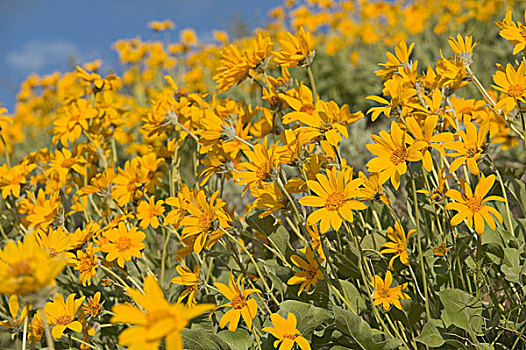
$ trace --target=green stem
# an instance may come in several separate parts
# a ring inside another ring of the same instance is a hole
[[[318,97],[316,85],[313,73],[310,65],[308,66],[307,67],[307,71],[311,87],[313,95],[313,99],[314,105],[317,101],[317,99]]]
[[[431,318],[429,303],[429,299],[427,287],[427,278],[426,276],[421,239],[421,231],[419,219],[419,211],[417,197],[416,186],[415,181],[415,177],[411,167],[408,167],[410,171],[411,182],[413,193],[414,208],[415,212],[415,217],[417,233],[417,246],[421,268],[421,270],[423,285],[425,301],[425,306],[427,319],[430,320]]]
[[[247,255],[251,262],[254,266],[257,273],[259,277],[262,281],[265,289],[266,291],[270,296],[274,303],[278,306],[280,305],[279,301],[276,298],[272,292],[272,291],[268,285],[260,269],[256,262],[250,253],[243,244],[240,243],[235,237],[231,235],[228,231],[221,227],[219,227],[221,231],[225,233],[229,239],[237,244]]]
[[[54,343],[49,324],[47,321],[45,313],[44,308],[40,308],[41,316],[45,331],[47,346],[49,350],[55,350],[55,348]]]

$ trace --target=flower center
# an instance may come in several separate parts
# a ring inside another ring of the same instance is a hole
[[[73,318],[72,316],[68,315],[64,315],[57,317],[55,320],[55,324],[58,325],[66,325],[72,322]]]
[[[9,271],[9,275],[13,276],[17,278],[22,277],[29,275],[31,270],[30,265],[27,261],[19,261],[13,264],[12,264]]]
[[[61,164],[61,166],[64,168],[70,168],[77,162],[74,159],[70,158],[66,159],[65,158]]]
[[[287,334],[283,335],[283,338],[288,339],[289,339],[293,340],[297,338],[299,336],[296,334]]]
[[[525,87],[519,84],[515,85],[512,85],[509,87],[507,92],[508,96],[512,97],[516,99],[521,97],[524,93],[525,89]]]
[[[343,206],[344,203],[346,199],[344,193],[340,192],[334,192],[327,197],[326,201],[325,208],[330,211],[336,211]]]
[[[210,212],[204,212],[200,215],[198,223],[198,227],[201,232],[208,231],[209,228],[213,219],[213,214]]]
[[[384,288],[377,290],[378,294],[381,298],[387,298],[389,297],[389,293],[387,289],[382,289]]]
[[[467,202],[466,203],[467,207],[473,212],[477,212],[483,208],[484,206],[482,203],[482,199],[476,196],[472,196],[474,197],[469,198]]]
[[[472,108],[468,106],[464,106],[466,107],[461,108],[459,112],[461,113],[459,114],[470,114],[472,112]]]
[[[269,173],[267,170],[267,165],[268,164],[264,163],[260,165],[259,165],[256,172],[256,177],[261,180],[264,179],[265,179],[268,177]]]
[[[132,244],[131,239],[127,237],[121,236],[116,242],[115,244],[117,249],[119,252],[123,252],[129,249],[131,249],[130,248]]]
[[[406,150],[404,149],[398,149],[392,152],[390,159],[393,164],[398,165],[404,162],[405,162],[408,157],[408,154]]]
[[[315,109],[315,107],[311,104],[306,104],[301,107],[300,112],[302,112],[306,113],[310,115],[312,115]]]
[[[240,309],[246,306],[246,302],[244,298],[240,295],[239,295],[232,299],[231,303],[234,309]]]
[[[466,153],[466,157],[471,158],[473,158],[477,153],[478,155],[479,151],[478,147],[474,146],[472,146],[468,148]]]

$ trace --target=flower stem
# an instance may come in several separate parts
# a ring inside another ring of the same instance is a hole
[[[43,306],[41,309],[40,307],[41,316],[45,331],[47,345],[48,349],[53,350],[55,349],[54,343],[51,332],[49,324],[47,321],[45,313]]]
[[[308,66],[307,67],[307,71],[311,87],[313,95],[313,99],[314,105],[317,101],[318,97],[316,85],[313,73],[310,65]]]
[[[240,243],[235,237],[231,235],[228,231],[221,227],[219,227],[221,231],[225,233],[229,239],[237,244],[247,255],[250,260],[254,266],[259,277],[262,281],[265,289],[266,291],[270,296],[274,303],[278,306],[280,305],[279,301],[276,298],[272,292],[265,279],[259,267],[254,259],[250,253],[243,244]]]
[[[432,320],[431,319],[429,304],[429,299],[427,287],[427,280],[424,263],[423,253],[421,239],[421,231],[419,219],[419,211],[417,197],[416,186],[415,181],[415,177],[411,167],[408,167],[410,171],[411,182],[413,193],[413,198],[415,214],[415,221],[417,232],[417,246],[420,262],[424,293],[426,314],[428,320]]]

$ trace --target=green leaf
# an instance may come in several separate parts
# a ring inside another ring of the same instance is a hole
[[[459,289],[447,289],[438,293],[442,304],[444,308],[442,315],[442,319],[446,325],[452,324],[460,328],[465,330],[473,336],[477,333],[482,333],[482,324],[483,326],[482,313],[483,308],[481,302],[471,295]]]
[[[399,340],[395,339],[384,340],[379,342],[377,341],[379,337],[375,337],[371,328],[360,316],[356,315],[349,311],[334,305],[333,310],[334,316],[336,323],[336,328],[342,332],[352,337],[352,338],[363,350],[368,350],[397,349],[403,343]]]
[[[247,217],[246,220],[247,224],[251,227],[267,236],[269,236],[273,233],[276,228],[275,223],[274,225],[275,220],[271,215],[261,218],[257,217],[262,211],[256,211],[256,212]]]
[[[278,314],[286,318],[289,311],[297,317],[297,328],[306,339],[310,339],[313,331],[323,323],[332,319],[332,315],[328,310],[314,306],[310,304],[293,300],[288,300],[281,303]]]
[[[278,250],[284,257],[288,257],[289,254],[287,254],[288,248],[287,250],[290,240],[290,235],[288,231],[285,227],[281,226],[279,226],[277,230],[268,237],[271,242],[272,242],[272,246]]]
[[[423,328],[419,336],[415,338],[415,340],[426,345],[430,347],[438,347],[442,346],[445,342],[443,338],[435,325],[433,320],[429,320]]]
[[[181,332],[184,343],[184,347],[188,349],[199,350],[233,350],[230,346],[218,336],[198,329],[185,329]]]
[[[341,284],[346,297],[356,312],[359,313],[366,310],[366,305],[361,293],[358,290],[351,282],[344,280],[340,280]]]
[[[242,350],[249,349],[253,343],[252,338],[250,334],[247,330],[241,329],[237,329],[234,333],[227,330],[220,332],[216,335],[229,345],[231,350]]]

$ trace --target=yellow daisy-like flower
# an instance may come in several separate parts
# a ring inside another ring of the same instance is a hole
[[[39,310],[38,309],[28,326],[28,339],[29,343],[33,346],[37,341],[41,341],[45,331],[43,321],[41,315],[41,311]]]
[[[436,114],[426,116],[422,127],[418,123],[415,117],[408,117],[406,120],[408,128],[414,137],[416,141],[422,141],[426,142],[428,146],[422,149],[423,155],[422,161],[426,171],[431,172],[433,168],[433,163],[430,148],[434,148],[435,149],[445,156],[446,154],[441,144],[443,142],[449,141],[453,139],[453,134],[449,132],[438,133],[434,134],[439,118]]]
[[[65,184],[68,175],[74,171],[81,175],[85,175],[86,172],[85,167],[86,162],[85,158],[79,155],[74,156],[70,150],[64,148],[62,151],[56,150],[55,157],[51,160],[50,165],[50,171],[51,175],[57,175],[59,179],[60,184]]]
[[[496,85],[492,85],[493,88],[504,93],[505,97],[500,99],[495,106],[496,109],[503,109],[508,112],[517,107],[517,102],[519,101],[525,103],[524,97],[526,97],[526,82],[525,65],[523,61],[516,70],[509,62],[504,70],[498,70],[493,76],[493,80]]]
[[[155,229],[159,227],[159,221],[158,217],[164,213],[165,209],[163,206],[164,202],[163,200],[155,201],[155,196],[151,196],[148,201],[141,201],[138,206],[136,215],[138,220],[141,220],[140,226],[143,230],[150,226]]]
[[[395,287],[391,287],[393,280],[391,271],[387,271],[384,281],[379,275],[375,275],[373,281],[370,282],[374,289],[373,299],[375,306],[382,304],[385,311],[388,311],[391,305],[393,305],[400,310],[403,310],[401,305],[400,300],[405,299],[410,299],[409,295],[408,295],[402,291],[407,287],[408,283],[404,283]]]
[[[279,171],[280,157],[277,146],[274,145],[268,146],[268,141],[265,137],[263,144],[256,144],[253,151],[246,151],[244,152],[250,162],[241,163],[240,167],[245,171],[241,171],[234,174],[234,180],[238,181],[238,185],[246,185],[243,191],[243,195],[249,188],[256,187],[260,187],[265,182],[269,182],[276,177]]]
[[[512,10],[510,9],[507,13],[503,22],[497,22],[497,26],[501,29],[499,34],[504,38],[514,45],[513,55],[517,54],[518,52],[523,51],[526,47],[526,35],[525,37],[526,30],[526,26],[518,21],[516,25],[512,20]],[[526,23],[526,10],[524,16]]]
[[[44,307],[44,309],[48,322],[53,325],[52,334],[54,339],[60,339],[62,336],[64,331],[68,328],[73,331],[78,332],[82,332],[82,324],[77,320],[75,320],[77,312],[86,297],[75,299],[75,293],[73,293],[68,296],[66,302],[61,294],[59,294],[53,298],[53,302],[48,302]]]
[[[262,330],[271,334],[277,339],[273,345],[275,349],[282,350],[289,350],[293,348],[296,343],[301,350],[310,350],[311,348],[309,342],[302,336],[300,331],[297,328],[297,320],[295,315],[289,312],[286,319],[283,317],[276,313],[269,315],[272,322],[272,327],[264,327]]]
[[[314,42],[310,33],[305,31],[302,26],[296,37],[290,33],[287,33],[287,37],[280,41],[280,51],[276,51],[272,52],[275,62],[283,67],[308,66],[311,64],[314,56],[313,53]]]
[[[472,58],[473,52],[474,47],[478,45],[478,42],[474,42],[472,37],[466,35],[464,39],[459,32],[456,39],[449,37],[449,43],[454,52],[456,53],[463,62],[463,63],[468,65],[473,62]]]
[[[217,308],[226,307],[232,307],[221,318],[219,326],[223,328],[229,323],[228,331],[234,332],[237,328],[241,316],[250,330],[251,328],[253,319],[255,318],[257,311],[257,302],[252,298],[248,299],[248,296],[253,293],[261,293],[261,291],[257,289],[245,289],[244,284],[244,279],[242,275],[238,276],[237,281],[234,278],[232,272],[231,272],[228,286],[222,283],[213,283],[225,297],[231,301],[220,306]]]
[[[166,20],[162,21],[152,21],[148,22],[148,27],[153,30],[157,32],[173,29],[175,28],[175,24],[170,20]]]
[[[390,132],[380,131],[379,136],[375,135],[370,135],[375,143],[366,145],[370,152],[377,156],[367,163],[368,170],[374,173],[379,172],[379,182],[383,185],[389,178],[395,189],[398,189],[400,184],[400,176],[404,174],[407,170],[407,161],[417,161],[421,160],[423,156],[421,150],[427,147],[426,141],[415,141],[404,131],[400,127],[396,122],[392,122]],[[406,142],[411,142],[411,145],[408,147]]]
[[[404,229],[398,221],[396,221],[394,231],[392,227],[388,227],[387,232],[388,238],[392,241],[386,243],[382,245],[383,250],[380,251],[380,254],[387,254],[394,253],[394,256],[390,259],[389,264],[390,269],[393,269],[393,264],[395,259],[399,258],[402,263],[409,266],[409,259],[407,251],[408,241],[410,236],[414,234],[416,231],[415,229],[409,230],[406,237]]]
[[[336,231],[340,229],[343,220],[353,222],[353,217],[352,210],[362,210],[368,208],[364,203],[352,198],[360,198],[363,196],[359,186],[365,181],[362,179],[352,179],[352,171],[343,171],[338,174],[336,169],[333,168],[327,171],[327,176],[320,174],[316,174],[316,181],[311,180],[307,180],[307,186],[317,195],[305,196],[298,201],[301,205],[321,208],[311,213],[307,219],[307,224],[312,225],[320,221],[320,226],[321,232],[324,233],[331,227]]]
[[[496,226],[494,217],[502,224],[502,217],[498,211],[494,208],[485,204],[489,201],[498,201],[505,202],[504,198],[494,195],[486,197],[495,182],[495,175],[491,175],[486,177],[481,173],[481,177],[473,192],[469,185],[465,182],[461,182],[463,193],[455,189],[451,189],[446,192],[446,196],[455,201],[446,204],[445,208],[449,210],[456,210],[458,213],[451,218],[451,226],[457,226],[465,220],[468,227],[473,228],[473,222],[475,230],[478,234],[482,234],[485,228],[484,221],[495,231]]]
[[[319,265],[314,257],[313,252],[309,246],[305,250],[306,261],[297,255],[292,255],[291,260],[293,264],[300,268],[305,270],[297,273],[287,281],[287,284],[292,285],[301,284],[298,293],[298,297],[304,289],[308,290],[316,284],[319,279],[323,279],[323,274],[319,269]]]
[[[391,204],[389,197],[383,193],[382,184],[379,183],[379,173],[371,173],[368,178],[364,173],[360,171],[358,177],[364,180],[362,189],[360,189],[362,193],[364,200],[369,200],[382,201],[384,204],[389,205]]]
[[[41,289],[55,284],[55,279],[65,266],[65,260],[51,257],[47,250],[39,246],[34,234],[25,235],[24,242],[19,241],[16,243],[12,241],[8,241],[3,250],[0,250],[0,293],[10,295],[26,295],[30,293],[38,292]]]
[[[20,308],[19,299],[17,295],[10,295],[8,303],[9,311],[11,318],[10,320],[6,320],[0,321],[0,326],[2,326],[11,329],[17,329],[20,327],[27,316],[29,311],[29,308],[27,304],[24,306],[19,315]]]
[[[89,246],[86,248],[85,252],[79,249],[76,253],[75,270],[79,271],[80,275],[79,278],[81,282],[84,287],[91,285],[91,279],[96,275],[97,267],[98,267],[97,258],[94,254],[99,250],[93,247],[93,242],[90,242]]]
[[[198,305],[192,308],[188,308],[181,304],[170,304],[165,298],[161,289],[154,276],[146,276],[144,283],[144,294],[137,290],[128,288],[127,292],[139,307],[127,303],[114,305],[113,309],[114,315],[111,320],[111,323],[125,323],[133,326],[122,331],[119,335],[119,344],[126,346],[131,350],[157,350],[162,340],[166,338],[166,350],[179,350],[183,349],[183,341],[181,335],[182,330],[186,327],[191,319],[196,317],[207,311],[212,309],[213,305],[209,304],[204,304]]]
[[[448,153],[447,156],[454,157],[458,157],[450,165],[449,172],[452,173],[458,169],[463,164],[467,165],[468,168],[472,174],[477,175],[479,174],[479,170],[477,162],[483,154],[483,147],[485,144],[486,134],[488,133],[489,123],[484,124],[477,130],[477,128],[473,122],[466,122],[465,127],[466,131],[460,130],[455,134],[461,138],[461,140],[451,141],[444,143],[444,148],[453,150],[455,152]]]
[[[92,317],[96,317],[99,313],[104,303],[100,303],[101,295],[100,291],[97,291],[93,297],[87,299],[87,304],[82,305],[82,309],[84,313],[91,316]]]
[[[123,269],[125,261],[130,261],[134,257],[141,258],[141,251],[145,246],[143,242],[146,236],[142,231],[138,231],[137,227],[132,227],[129,231],[126,227],[125,223],[121,221],[118,226],[118,228],[113,228],[104,234],[106,242],[101,245],[101,250],[106,253],[106,260],[110,262],[116,260],[119,266]]]
[[[202,189],[196,194],[190,194],[190,198],[185,199],[189,201],[186,209],[189,215],[182,219],[180,224],[184,226],[181,236],[184,243],[193,250],[194,254],[198,254],[204,249],[208,249],[213,246],[218,239],[223,236],[223,232],[220,230],[219,226],[225,229],[229,227],[230,218],[223,208],[227,204],[218,198],[219,192],[215,192],[211,196],[209,201],[205,193]]]
[[[178,298],[177,302],[180,303],[187,297],[188,297],[186,304],[188,307],[192,307],[197,304],[196,299],[196,295],[198,291],[198,281],[200,270],[198,265],[195,265],[193,271],[190,270],[182,260],[180,265],[175,268],[180,275],[172,278],[170,282],[178,285],[182,285],[187,288],[182,292]]]

